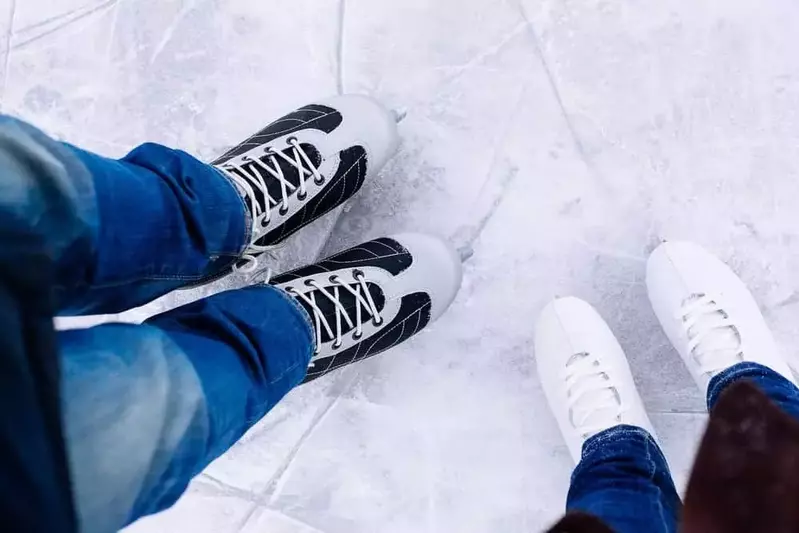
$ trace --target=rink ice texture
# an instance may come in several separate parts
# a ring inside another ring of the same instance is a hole
[[[571,0],[0,0],[0,98],[3,112],[17,115],[61,138],[109,156],[120,156],[140,142],[155,141],[210,159],[288,110],[338,92],[367,93],[403,114],[401,151],[346,209],[302,232],[272,263],[280,271],[371,238],[406,231],[433,231],[467,252],[464,287],[451,310],[428,331],[397,350],[297,390],[199,478],[173,510],[132,527],[131,533],[285,533],[536,532],[560,515],[572,464],[538,384],[533,361],[533,326],[538,313],[555,296],[576,295],[595,305],[621,340],[681,491],[705,420],[704,401],[655,320],[645,295],[644,276],[646,255],[663,239],[691,239],[728,261],[752,289],[788,358],[799,357],[799,90],[799,3],[792,0],[665,0],[654,2]],[[203,294],[183,292],[121,317],[133,321]],[[61,323],[71,328],[109,318]],[[234,278],[205,291],[230,287]]]

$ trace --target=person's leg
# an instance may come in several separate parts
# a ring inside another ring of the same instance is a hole
[[[677,520],[681,506],[681,502],[673,482],[667,461],[654,438],[645,430],[636,426],[620,425],[607,430],[588,439],[584,445],[582,459],[573,473],[566,506],[568,511],[580,511],[600,518],[618,533],[635,533],[643,531],[662,533],[677,531]]]
[[[84,251],[61,258],[56,295],[63,315],[116,313],[144,304],[173,290],[212,279],[230,268],[245,251],[251,231],[251,219],[241,196],[230,181],[217,170],[184,152],[155,144],[144,144],[120,160],[109,159],[68,145],[61,145],[81,164],[70,176],[73,182],[84,181],[86,189],[93,189],[92,210],[96,216],[87,221],[88,256]]]
[[[551,408],[577,465],[573,474],[566,506],[570,513],[586,513],[600,519],[619,533],[637,533],[644,531],[668,533],[676,531],[677,518],[681,504],[672,480],[666,460],[656,442],[654,432],[636,388],[623,350],[607,325],[590,305],[574,297],[554,301],[544,310],[536,328],[536,359],[539,376]]]
[[[129,377],[128,368],[144,368],[134,386],[157,396],[148,412],[165,423],[162,434],[179,435],[181,420],[193,419],[191,390],[188,368],[179,353],[188,346],[203,354],[209,366],[223,365],[217,387],[203,387],[203,392],[225,390],[224,378],[238,366],[259,372],[247,358],[291,357],[279,338],[287,333],[278,329],[258,340],[248,337],[252,325],[225,309],[210,318],[206,312],[188,313],[176,326],[185,342],[166,341],[157,323],[179,315],[166,315],[145,326],[108,326],[80,332],[64,332],[56,354],[53,314],[110,313],[132,307],[179,287],[226,273],[239,257],[252,265],[255,256],[347,201],[385,161],[396,146],[396,127],[390,114],[365,97],[336,97],[326,106],[310,105],[276,122],[232,150],[210,167],[183,153],[155,145],[144,145],[119,162],[107,159],[58,142],[19,120],[0,116],[0,160],[4,173],[0,185],[0,232],[4,250],[3,281],[27,316],[12,316],[11,304],[2,309],[26,340],[23,346],[9,333],[15,357],[26,356],[45,378],[33,380],[33,371],[21,378],[13,396],[21,403],[17,417],[29,406],[42,411],[54,453],[35,464],[37,472],[61,451],[59,396],[66,400],[73,440],[82,436],[81,423],[101,416],[104,395],[111,411],[137,407],[135,394],[127,396],[134,404],[114,402],[114,389],[106,385]],[[214,437],[206,450],[191,455],[174,480],[166,479],[158,486],[167,496],[148,495],[142,509],[156,508],[173,496],[171,483],[178,488],[187,472],[224,450],[252,420],[211,397],[232,433]],[[28,417],[22,427],[26,437],[12,440],[17,450],[39,437],[39,420]],[[285,391],[276,386],[274,394],[254,395],[255,418]],[[16,459],[34,457],[43,450],[31,447],[3,465],[18,474],[35,462],[20,465]],[[102,462],[103,446],[95,446],[97,454],[72,463],[73,468],[92,467],[92,461]],[[66,471],[55,465],[49,473],[68,486]],[[113,416],[93,426],[102,436],[104,424],[113,422]],[[137,435],[135,424],[115,435]],[[92,478],[69,472],[90,488]],[[59,373],[63,366],[70,369],[66,384]],[[147,364],[160,368],[160,378],[147,370]],[[171,464],[170,451],[154,450]],[[269,344],[246,352],[247,344]],[[155,441],[170,441],[155,430]],[[34,402],[19,392],[38,394]],[[69,448],[74,452],[82,447],[79,440]],[[165,463],[152,457],[155,468]],[[219,329],[205,342],[209,330]],[[239,393],[253,397],[249,388]],[[22,482],[41,481],[30,476]],[[59,385],[69,392],[60,396]],[[165,390],[164,382],[177,384]]]
[[[654,311],[668,337],[707,399],[708,407],[711,412],[723,393],[729,386],[741,380],[747,380],[759,387],[770,399],[791,416],[799,418],[799,390],[789,367],[782,355],[752,295],[743,282],[727,265],[699,246],[684,242],[667,242],[654,251],[647,264],[647,289]]]
[[[156,317],[141,325],[109,324],[88,329],[59,332],[62,357],[64,426],[75,503],[82,533],[104,533],[117,530],[143,516],[162,510],[172,505],[184,491],[190,480],[235,442],[305,376],[314,346],[313,330],[305,312],[292,298],[277,288],[260,286],[220,294]]]
[[[143,145],[121,161],[104,158],[53,140],[31,126],[10,117],[0,117],[0,135],[6,168],[3,187],[5,199],[18,206],[19,216],[36,225],[44,221],[63,222],[63,227],[37,228],[49,241],[50,259],[56,265],[54,293],[57,307],[65,314],[117,312],[146,302],[171,290],[212,275],[230,265],[245,249],[248,236],[246,211],[241,197],[222,173],[184,153],[156,145]],[[65,234],[69,241],[60,242]]]
[[[233,444],[295,385],[381,353],[411,338],[447,310],[461,284],[460,260],[450,247],[438,239],[419,234],[404,234],[367,242],[316,263],[275,278],[270,285],[223,293],[153,318],[142,325],[108,325],[60,334],[64,371],[64,407],[67,445],[79,514],[85,533],[110,531],[136,519],[168,507],[181,495],[190,479]]]
[[[109,159],[54,140],[29,125],[9,117],[0,117],[0,137],[12,163],[3,189],[30,195],[19,199],[20,215],[39,221],[41,214],[21,211],[31,206],[68,212],[77,220],[70,245],[52,251],[57,268],[55,295],[61,315],[116,313],[142,304],[177,288],[204,282],[238,268],[253,268],[258,256],[350,199],[370,176],[375,175],[394,152],[398,143],[395,121],[389,112],[367,97],[339,96],[321,104],[306,106],[277,121],[208,165],[181,151],[145,143],[121,160]],[[49,202],[36,202],[40,196]]]
[[[763,365],[748,362],[737,364],[723,371],[711,379],[707,393],[707,399],[708,411],[712,410],[724,390],[731,385],[741,380],[749,381],[755,385],[779,407],[784,411],[799,421],[799,388],[791,381],[781,374]]]

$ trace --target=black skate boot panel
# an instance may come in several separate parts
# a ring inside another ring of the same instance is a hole
[[[408,269],[413,264],[413,258],[410,252],[398,242],[390,238],[379,238],[339,253],[318,262],[275,277],[269,282],[273,285],[281,285],[305,277],[338,270],[371,267],[380,268],[396,276]]]
[[[335,176],[331,179],[327,179],[324,189],[308,200],[300,210],[274,230],[269,232],[255,243],[260,246],[272,246],[280,243],[307,225],[343,204],[358,192],[366,179],[367,171],[367,155],[365,149],[359,146],[355,146],[340,152],[340,163]]]
[[[234,158],[262,145],[271,142],[280,137],[306,129],[312,129],[328,133],[333,132],[344,121],[341,113],[334,109],[323,105],[311,104],[295,111],[274,122],[229,151],[210,164],[217,166],[221,165]]]
[[[400,308],[395,318],[390,323],[370,337],[355,345],[338,353],[334,353],[327,357],[315,360],[313,366],[309,368],[303,383],[308,383],[344,366],[362,361],[386,351],[406,341],[421,331],[430,323],[432,303],[430,296],[426,293],[420,292],[407,295],[402,298]]]
[[[282,191],[280,182],[265,170],[263,165],[277,171],[274,165],[275,160],[282,171],[284,179],[294,187],[298,187],[301,179],[305,181],[313,179],[313,175],[309,174],[302,176],[298,168],[281,157],[271,157],[266,154],[258,158],[260,163],[252,162],[241,163],[237,168],[229,168],[229,172],[238,176],[250,183],[255,201],[263,211],[276,208],[278,204],[266,205],[267,200],[260,186],[251,176],[261,176],[272,199],[282,203]],[[315,147],[303,142],[300,146],[316,168],[322,163],[322,157]],[[292,146],[280,151],[290,158],[295,159],[295,150]]]
[[[333,302],[318,291],[313,291],[313,287],[308,287],[308,292],[304,291],[301,285],[294,289],[308,296],[311,292],[315,292],[315,303],[330,326],[335,330],[337,307]],[[362,306],[362,324],[372,321],[373,317],[367,312],[363,310],[363,306],[357,300],[355,296],[345,289],[338,287],[338,299],[355,325],[356,320],[356,306]],[[385,307],[386,301],[383,290],[376,284],[367,282],[367,288],[378,310],[382,312]],[[320,343],[327,343],[332,341],[336,338],[331,336],[323,326],[317,332]],[[310,317],[315,317],[313,307],[301,298],[296,298],[297,302],[304,308]],[[342,317],[341,322],[341,337],[350,333],[357,328],[354,324],[351,328]],[[332,285],[327,286],[321,285],[328,293],[335,294],[336,286]],[[360,286],[356,282],[349,286],[357,290]],[[311,319],[315,328],[315,319]]]

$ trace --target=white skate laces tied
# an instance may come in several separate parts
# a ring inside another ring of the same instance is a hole
[[[687,299],[675,317],[680,321],[689,342],[687,348],[689,352],[699,366],[700,372],[711,377],[732,365],[744,361],[741,336],[737,328],[723,308],[711,297],[704,294],[697,294]]]
[[[566,382],[567,400],[571,423],[584,439],[588,438],[608,428],[622,422],[622,416],[626,411],[615,383],[599,357],[586,352],[574,354],[567,362],[561,378]]]
[[[257,256],[273,248],[269,246],[257,245],[257,241],[267,233],[267,229],[272,217],[273,210],[277,207],[279,215],[286,215],[289,211],[289,199],[296,192],[295,198],[302,203],[308,196],[306,177],[312,176],[316,185],[323,185],[325,179],[295,137],[287,138],[287,144],[293,148],[293,158],[282,152],[266,148],[264,157],[256,158],[245,156],[240,164],[225,163],[217,168],[223,172],[239,187],[249,205],[252,218],[252,237],[250,245],[240,259],[244,262],[233,269],[243,272],[252,272],[257,269]],[[289,163],[298,170],[300,178],[297,187],[287,180],[279,164],[279,158]],[[266,177],[277,180],[280,186],[280,198],[274,198],[270,195],[264,176],[261,172],[257,172],[253,166],[265,172]],[[265,205],[261,205],[257,200],[256,189],[263,195]]]
[[[315,324],[316,340],[315,356],[321,351],[322,327],[328,336],[335,339],[331,349],[335,350],[341,347],[343,343],[343,321],[349,330],[354,328],[353,339],[358,341],[363,335],[363,315],[364,311],[376,326],[383,325],[383,319],[368,289],[366,275],[361,271],[357,270],[352,274],[357,286],[354,288],[337,275],[330,276],[329,281],[330,286],[324,287],[313,280],[308,280],[304,283],[309,288],[308,292],[302,292],[292,287],[287,287],[285,291],[308,304],[313,311],[313,316]],[[317,304],[317,294],[333,303],[335,307],[335,331]],[[355,297],[356,301],[354,322],[340,300],[341,290],[346,291]],[[332,292],[328,291],[332,286]]]

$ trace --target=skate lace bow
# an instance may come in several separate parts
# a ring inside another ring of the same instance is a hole
[[[330,276],[329,285],[323,286],[314,280],[306,280],[305,284],[310,290],[302,292],[292,287],[287,287],[286,291],[307,304],[311,308],[315,325],[316,339],[315,355],[320,352],[322,341],[322,330],[326,332],[329,338],[336,340],[331,347],[335,350],[342,346],[344,331],[350,331],[354,329],[353,339],[358,340],[363,336],[364,313],[371,319],[374,325],[379,326],[384,322],[367,285],[366,275],[362,271],[356,270],[353,275],[355,282],[355,287],[344,281],[337,275]],[[330,321],[318,305],[319,298],[327,299],[334,305],[335,313],[335,322],[332,326]],[[345,291],[355,297],[355,319],[353,319],[339,298],[344,294],[340,291]]]
[[[572,356],[567,362],[562,376],[566,383],[568,405],[571,423],[581,434],[583,438],[587,438],[608,427],[609,424],[619,424],[626,409],[623,405],[616,385],[601,358],[585,351]]]
[[[682,326],[688,340],[688,351],[698,364],[701,373],[713,376],[733,364],[744,361],[741,337],[737,328],[727,313],[719,303],[711,297],[704,294],[697,294],[686,300],[675,317],[681,321]]]
[[[265,235],[274,209],[278,209],[279,215],[286,215],[289,211],[289,198],[296,192],[296,199],[303,202],[308,196],[306,177],[313,177],[315,185],[323,185],[325,179],[296,138],[287,138],[289,156],[283,151],[266,148],[264,156],[252,158],[246,155],[238,164],[228,163],[216,167],[223,172],[240,188],[249,204],[252,220],[252,237],[250,245],[241,258],[242,262],[233,269],[250,273],[258,268],[257,255],[270,250],[273,246],[258,245],[257,241]],[[279,163],[281,159],[289,164],[299,172],[299,178],[297,186],[287,179]],[[267,186],[267,180],[277,180],[280,186],[280,196],[275,198],[271,195]],[[259,196],[264,199],[259,202]]]

